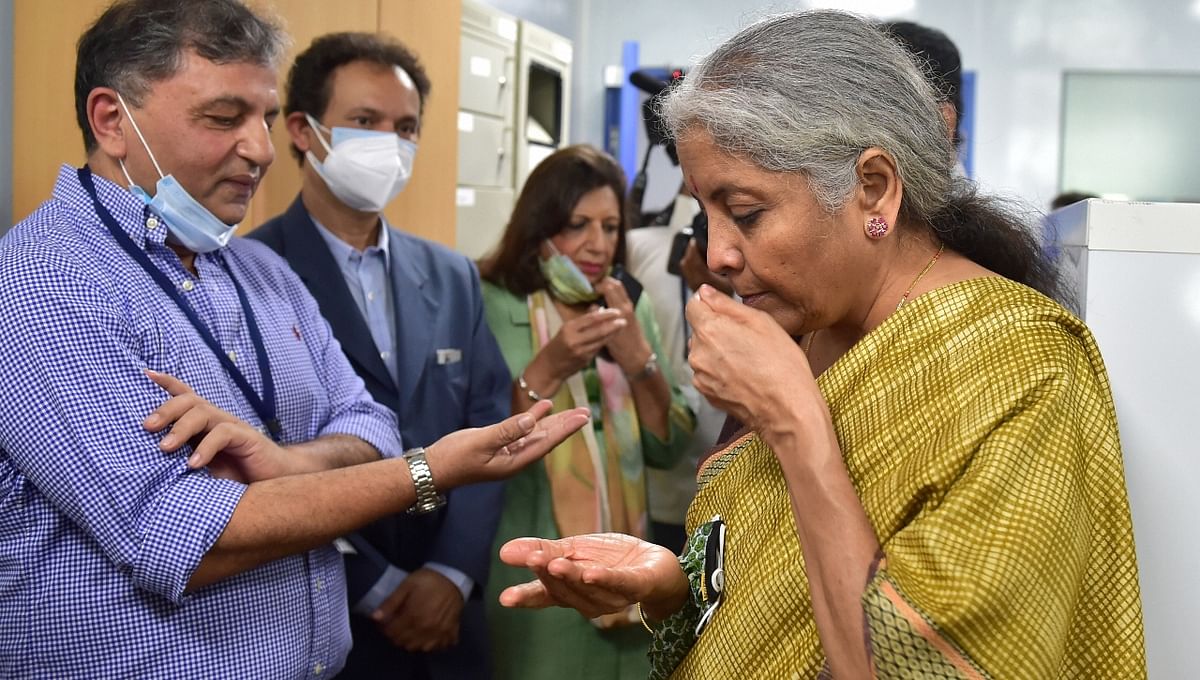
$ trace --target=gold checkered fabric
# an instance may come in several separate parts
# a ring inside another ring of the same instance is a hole
[[[879,677],[1144,678],[1146,673],[1136,564],[1115,415],[1106,373],[1093,338],[1080,321],[1039,293],[998,277],[952,284],[915,299],[865,337],[820,378],[850,474],[886,555],[863,594],[874,665]],[[748,435],[730,446],[701,473],[701,489],[688,514],[689,529],[720,513],[727,525],[725,602],[675,672],[675,678],[814,678],[824,665],[788,493],[775,456],[756,435]]]

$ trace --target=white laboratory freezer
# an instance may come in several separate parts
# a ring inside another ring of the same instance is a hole
[[[1117,411],[1136,542],[1144,616],[1149,675],[1150,679],[1196,677],[1195,651],[1200,639],[1200,344],[1200,204],[1134,203],[1092,199],[1053,212],[1047,221],[1077,296],[1078,309],[1096,337],[1109,374]]]

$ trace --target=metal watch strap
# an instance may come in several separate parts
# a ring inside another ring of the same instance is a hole
[[[439,508],[445,504],[446,500],[436,489],[431,471],[425,456],[425,449],[420,446],[405,452],[403,456],[408,464],[416,496],[416,503],[407,511],[411,514],[423,514],[431,512]]]
[[[627,380],[631,382],[636,382],[650,377],[659,372],[659,367],[657,363],[657,354],[652,352],[641,370],[633,374],[627,375]]]

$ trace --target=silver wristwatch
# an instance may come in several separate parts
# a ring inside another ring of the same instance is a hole
[[[651,377],[659,372],[656,353],[651,352],[646,362],[640,371],[636,373],[625,376],[629,382],[636,382]]]
[[[446,499],[436,489],[431,471],[425,456],[425,448],[417,447],[407,451],[402,455],[408,464],[416,495],[416,502],[407,512],[411,514],[424,514],[434,511],[446,504]]]

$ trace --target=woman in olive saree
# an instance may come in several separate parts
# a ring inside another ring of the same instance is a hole
[[[818,383],[827,402],[850,475],[883,551],[862,594],[872,660],[880,677],[966,678],[1135,677],[1144,674],[1137,579],[1113,408],[1100,355],[1087,329],[1058,305],[1026,287],[995,277],[964,281],[926,293],[883,322],[820,376]],[[778,461],[759,435],[745,433],[707,460],[699,474],[700,491],[689,512],[690,531],[720,514],[726,529],[724,600],[689,655],[682,656],[694,635],[657,636],[655,660],[661,675],[674,668],[678,677],[813,677],[824,664],[792,511]],[[674,623],[679,632],[693,630],[703,603],[696,597]]]
[[[680,557],[620,534],[511,541],[500,552],[505,563],[530,568],[538,579],[504,591],[501,603],[521,607],[567,606],[592,616],[638,601],[651,634],[652,678],[1144,678],[1146,673],[1136,563],[1113,402],[1100,354],[1086,326],[1057,303],[1058,279],[1020,218],[953,175],[954,155],[936,94],[908,53],[870,25],[848,14],[814,10],[775,17],[746,28],[710,55],[668,94],[663,109],[689,186],[709,218],[708,268],[729,277],[741,303],[703,287],[687,308],[693,334],[689,359],[698,391],[747,427],[700,467],[698,494],[688,516],[689,544]]]

